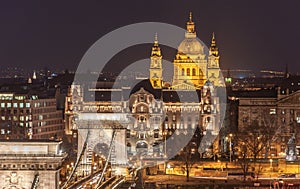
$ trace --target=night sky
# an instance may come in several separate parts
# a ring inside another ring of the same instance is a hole
[[[48,68],[58,70],[70,69],[75,70],[83,55],[94,42],[107,33],[122,26],[139,22],[146,22],[150,21],[170,23],[184,28],[189,12],[192,11],[198,37],[209,46],[212,31],[216,33],[217,43],[221,52],[221,69],[250,69],[254,70],[269,69],[283,71],[287,63],[291,72],[300,72],[300,0],[294,0],[214,0],[203,0],[159,1],[148,0],[128,1],[58,1],[54,2],[22,0],[11,2],[2,0],[0,8],[0,48],[1,66],[16,66],[28,69]],[[150,49],[135,51],[140,56],[149,56]],[[122,59],[126,65],[130,59]]]

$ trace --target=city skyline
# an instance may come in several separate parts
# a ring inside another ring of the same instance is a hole
[[[299,26],[295,24],[300,15],[296,11],[300,4],[294,0],[286,3],[275,2],[271,3],[254,1],[243,3],[232,0],[225,3],[220,1],[208,2],[191,1],[187,3],[180,2],[172,4],[161,2],[148,3],[144,2],[117,3],[121,6],[115,6],[114,2],[82,4],[77,2],[56,4],[47,2],[39,3],[28,2],[15,4],[7,3],[1,7],[3,27],[1,31],[2,41],[0,45],[3,67],[12,66],[30,69],[34,69],[38,66],[62,70],[66,69],[75,70],[83,55],[94,42],[110,31],[129,24],[152,21],[169,23],[184,28],[188,17],[188,12],[192,11],[196,27],[197,35],[209,47],[212,31],[216,33],[216,38],[220,51],[222,69],[248,69],[257,71],[264,69],[283,71],[287,64],[292,73],[297,73],[300,69],[298,56],[294,56],[298,52],[297,43],[299,39]],[[132,48],[130,55],[149,59],[149,44],[141,48]],[[164,58],[174,57],[174,52],[165,51],[162,47]],[[122,59],[122,64],[131,63],[132,58]]]

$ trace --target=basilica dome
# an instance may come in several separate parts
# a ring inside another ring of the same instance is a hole
[[[200,54],[204,54],[204,46],[196,39],[198,38],[185,38],[180,44],[178,48],[178,52],[180,53],[187,54],[193,54],[191,55]]]

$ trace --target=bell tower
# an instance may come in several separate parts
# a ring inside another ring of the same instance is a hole
[[[218,48],[216,44],[215,34],[213,32],[212,37],[211,45],[209,50],[208,65],[208,77],[209,81],[213,83],[214,86],[224,86],[224,82],[222,82],[221,77],[219,62],[220,57],[219,54]]]
[[[150,70],[149,68],[150,74],[150,81],[151,83],[153,88],[157,89],[161,89],[162,87],[162,79],[163,81],[162,73],[163,69],[162,68],[162,57],[160,48],[158,44],[158,39],[157,34],[155,34],[155,38],[151,53],[150,60]]]

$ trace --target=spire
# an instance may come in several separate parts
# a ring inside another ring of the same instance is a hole
[[[215,44],[216,43],[215,38],[215,33],[213,31],[212,36],[212,44]]]
[[[149,77],[152,87],[156,89],[161,89],[162,87],[162,57],[160,48],[158,42],[158,37],[156,32],[154,39],[154,44],[153,44],[151,53],[150,62]]]
[[[218,48],[216,44],[216,41],[215,34],[213,31],[212,36],[212,37],[210,49],[210,53],[215,56],[218,56]]]
[[[286,64],[285,71],[285,75],[284,76],[285,78],[289,78],[288,64]]]
[[[158,37],[157,33],[155,33],[154,46],[158,46]]]
[[[158,42],[158,37],[157,33],[155,34],[154,43],[152,49],[151,56],[161,56],[161,53],[160,48]]]
[[[187,23],[187,32],[190,33],[195,33],[195,25],[193,21],[192,20],[192,12],[190,12],[189,17],[189,21]]]

